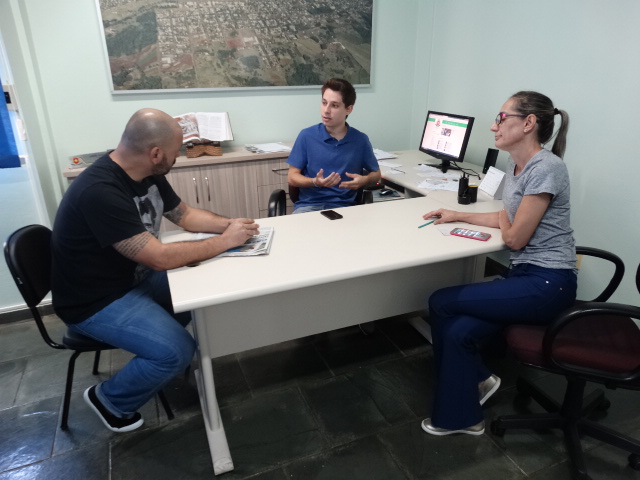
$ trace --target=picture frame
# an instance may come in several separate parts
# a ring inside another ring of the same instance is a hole
[[[374,0],[329,0],[319,3],[297,0],[274,2],[270,0],[246,0],[242,2],[215,2],[207,0],[96,0],[96,5],[112,94],[174,92],[317,87],[332,77],[345,78],[355,85],[371,85],[371,73]]]

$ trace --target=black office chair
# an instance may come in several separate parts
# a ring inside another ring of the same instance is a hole
[[[605,251],[578,246],[578,253],[593,256],[613,262],[615,269],[613,276],[604,291],[591,302],[579,301],[570,309],[547,326],[513,325],[506,329],[505,335],[508,351],[519,361],[527,366],[565,376],[568,382],[563,401],[560,405],[530,383],[518,378],[518,393],[532,396],[548,413],[498,416],[491,424],[492,434],[503,436],[506,430],[514,428],[541,429],[559,428],[563,430],[566,447],[570,458],[573,478],[589,479],[580,440],[583,434],[630,452],[629,461],[632,468],[640,471],[640,441],[586,418],[595,408],[606,410],[611,404],[600,388],[585,398],[584,393],[587,382],[599,383],[610,389],[620,388],[640,389],[640,331],[632,319],[640,319],[640,307],[606,302],[620,283],[624,273],[624,265],[619,257]],[[636,274],[636,285],[640,293],[640,265]]]
[[[50,290],[51,280],[51,230],[41,225],[30,225],[19,229],[10,235],[6,241],[4,247],[5,258],[12,276],[23,298],[31,312],[41,335],[46,343],[54,349],[67,349],[73,351],[68,366],[60,429],[67,430],[67,425],[75,362],[79,355],[84,352],[95,352],[93,368],[93,374],[97,376],[101,350],[116,349],[112,345],[95,340],[67,329],[63,336],[61,343],[57,343],[50,338],[37,307]],[[158,396],[166,412],[168,419],[173,419],[174,415],[163,392],[159,391]]]
[[[276,189],[270,194],[268,205],[268,217],[270,217],[286,215],[287,199],[287,193],[282,189]],[[373,203],[373,195],[371,191],[362,188],[357,190],[356,195],[355,204],[357,205]],[[299,187],[294,186],[289,184],[288,187],[290,200],[294,203],[298,201],[299,197]]]

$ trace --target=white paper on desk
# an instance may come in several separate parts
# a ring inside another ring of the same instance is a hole
[[[401,164],[397,163],[395,163],[383,160],[378,162],[380,166],[384,166],[394,168],[402,166]]]
[[[272,143],[254,144],[250,145],[250,151],[258,153],[269,153],[285,151],[289,152],[291,151],[291,147],[278,142]]]
[[[505,181],[505,173],[499,170],[494,167],[490,167],[478,188],[491,196],[496,200],[501,200]]]
[[[388,152],[379,149],[373,148],[374,155],[378,161],[382,160],[387,159],[397,158],[397,156]]]
[[[435,167],[434,167],[427,165],[421,164],[412,168],[424,172],[437,173],[441,173],[441,170]]]
[[[427,176],[417,187],[432,190],[458,191],[458,182],[460,177],[459,173],[446,173],[436,172]]]
[[[439,224],[441,225],[437,225],[437,227],[441,234],[446,236],[450,236],[451,234],[452,226],[449,224]]]

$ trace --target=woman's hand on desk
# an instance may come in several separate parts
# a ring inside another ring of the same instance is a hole
[[[439,209],[437,210],[431,211],[423,215],[423,219],[426,220],[430,218],[437,218],[434,224],[448,223],[458,221],[457,215],[459,212],[451,210],[443,209]]]

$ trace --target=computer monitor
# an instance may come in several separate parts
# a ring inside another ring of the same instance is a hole
[[[450,169],[461,169],[454,165],[452,167],[451,162],[462,162],[465,154],[474,121],[474,117],[432,111],[428,111],[424,129],[420,143],[419,150],[442,162],[439,164],[429,165],[440,169],[443,173]]]

